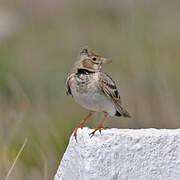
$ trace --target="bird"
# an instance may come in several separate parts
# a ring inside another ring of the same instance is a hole
[[[112,78],[106,73],[101,70],[103,65],[111,63],[112,61],[111,59],[102,57],[99,54],[85,46],[85,47],[80,48],[80,52],[78,57],[72,68],[72,71],[68,75],[66,81],[66,91],[67,95],[71,95],[75,101],[77,103],[90,112],[77,126],[74,131],[74,136],[77,143],[77,132],[79,128],[83,128],[84,123],[96,112],[101,112],[105,114],[98,126],[89,134],[91,138],[94,136],[95,132],[99,130],[100,134],[102,129],[106,129],[102,126],[108,116],[121,116],[129,118],[131,117],[129,112],[123,107],[120,95],[116,85]]]

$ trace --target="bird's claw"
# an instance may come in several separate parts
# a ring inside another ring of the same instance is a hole
[[[94,135],[96,131],[95,130],[89,134],[89,135],[91,139]]]
[[[74,136],[77,143],[77,134],[78,128],[84,129],[83,128],[82,124],[81,126],[80,124],[79,126],[75,128],[74,132]]]
[[[78,128],[75,128],[74,133],[74,137],[76,141],[77,144],[77,132]]]
[[[102,129],[106,129],[105,128],[101,126],[102,127],[98,127],[94,129],[94,131],[89,134],[90,138],[92,138],[97,130],[99,130],[99,131],[101,135]]]
[[[76,141],[77,144],[77,134],[78,133],[74,132],[74,137]]]

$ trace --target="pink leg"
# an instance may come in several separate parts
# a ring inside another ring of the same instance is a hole
[[[82,128],[84,123],[93,115],[93,112],[90,112],[87,117],[83,119],[75,129],[74,132],[74,134],[76,142],[77,142],[77,134],[78,128]]]
[[[105,129],[103,128],[103,124],[106,119],[108,115],[109,114],[104,114],[104,117],[103,118],[99,124],[94,130],[94,131],[90,133],[90,137],[93,137],[96,131],[99,130],[101,134],[101,129]]]

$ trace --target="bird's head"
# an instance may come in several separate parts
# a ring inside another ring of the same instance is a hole
[[[80,49],[80,53],[79,60],[75,63],[75,67],[78,71],[78,69],[83,69],[87,70],[91,72],[95,72],[100,71],[102,65],[107,64],[113,61],[109,60],[111,59],[104,58],[99,55],[93,51],[86,47],[84,47]]]

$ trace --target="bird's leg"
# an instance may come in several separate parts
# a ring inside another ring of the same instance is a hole
[[[99,130],[101,134],[101,129],[105,129],[103,128],[103,124],[108,115],[109,114],[104,114],[104,116],[100,123],[99,124],[95,129],[94,127],[94,131],[89,134],[91,138],[92,137],[93,137],[96,131]]]
[[[77,142],[77,134],[78,128],[82,128],[84,123],[93,115],[93,112],[90,112],[87,117],[84,118],[78,125],[75,129],[74,132],[74,134],[76,142]]]

